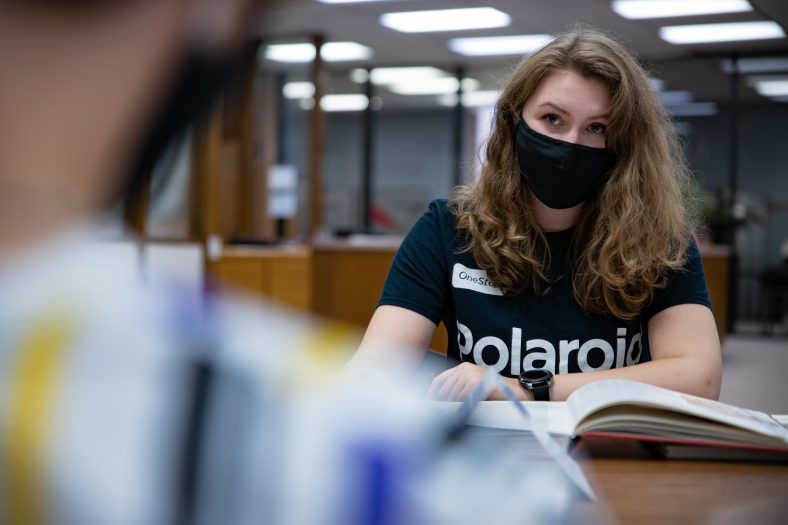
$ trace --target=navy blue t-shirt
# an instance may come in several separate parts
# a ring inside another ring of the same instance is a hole
[[[692,241],[683,270],[669,273],[666,288],[656,290],[652,302],[639,316],[631,320],[588,316],[582,312],[571,291],[571,280],[566,275],[553,285],[549,293],[543,296],[528,290],[507,298],[487,279],[485,271],[478,268],[470,252],[460,252],[465,240],[455,225],[455,218],[444,199],[431,201],[428,211],[418,220],[401,245],[395,257],[378,304],[399,306],[421,314],[437,324],[442,320],[447,329],[449,342],[446,356],[453,362],[468,361],[494,369],[502,375],[516,377],[524,370],[542,368],[557,373],[585,372],[623,367],[651,360],[648,343],[647,323],[652,316],[671,306],[690,303],[710,306],[702,263],[696,244]],[[547,234],[553,262],[564,267],[572,233],[568,231]]]

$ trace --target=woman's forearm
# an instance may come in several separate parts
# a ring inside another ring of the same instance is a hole
[[[627,367],[596,372],[559,374],[554,377],[550,395],[552,400],[564,400],[573,392],[587,383],[605,379],[628,379],[666,388],[715,400],[719,398],[721,383],[721,365],[712,359],[703,359],[688,356],[684,357],[669,357]]]

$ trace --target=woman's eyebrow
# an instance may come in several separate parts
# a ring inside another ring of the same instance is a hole
[[[569,112],[556,103],[548,101],[549,102],[543,102],[537,107],[541,108],[547,106],[548,106],[560,112],[568,115],[570,113]]]
[[[548,106],[552,108],[557,111],[566,115],[571,115],[571,113],[556,103],[555,102],[547,101],[539,104],[538,108],[542,108]],[[600,119],[609,119],[609,114],[607,113],[600,114],[588,117],[587,120]]]

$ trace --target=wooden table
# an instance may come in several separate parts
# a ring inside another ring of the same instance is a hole
[[[755,525],[788,523],[788,464],[744,463],[678,460],[594,458],[580,459],[580,463],[599,499],[599,503],[579,502],[573,506],[567,518],[567,523],[676,524],[742,524]]]

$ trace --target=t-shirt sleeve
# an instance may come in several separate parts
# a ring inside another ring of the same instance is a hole
[[[445,221],[450,220],[445,200],[437,200],[430,203],[428,211],[417,221],[404,240],[396,254],[385,282],[378,306],[391,305],[405,308],[425,316],[437,325],[442,318],[448,299],[448,282],[445,249],[447,244],[442,231]]]
[[[667,277],[667,287],[656,290],[652,302],[646,310],[644,315],[645,319],[649,319],[664,309],[681,304],[700,304],[711,308],[701,256],[697,245],[693,238],[687,251],[685,263],[681,269],[670,271]]]

